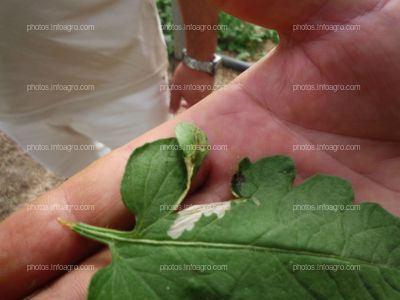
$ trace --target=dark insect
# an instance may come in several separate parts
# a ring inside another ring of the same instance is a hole
[[[241,187],[242,184],[245,183],[246,179],[244,175],[240,172],[237,172],[233,177],[231,182],[232,184],[233,189],[237,194],[240,191]]]

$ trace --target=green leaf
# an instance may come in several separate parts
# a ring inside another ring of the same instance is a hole
[[[192,124],[184,123],[179,123],[176,128],[176,136],[180,147],[184,153],[185,160],[186,166],[189,171],[190,175],[190,176],[194,176],[197,172],[202,162],[208,153],[208,144],[207,137],[201,129],[197,127]],[[193,174],[190,173],[191,171]]]
[[[139,231],[153,223],[163,216],[167,211],[160,211],[160,206],[164,203],[169,203],[174,204],[179,198],[185,194],[187,188],[186,169],[184,159],[182,155],[178,150],[178,145],[176,139],[166,139],[145,145],[135,150],[128,161],[122,181],[121,186],[121,193],[125,206],[136,215],[136,230]],[[162,147],[167,147],[164,151]]]
[[[137,224],[135,228],[135,233],[139,232],[159,219],[173,211],[172,207],[178,205],[186,195],[190,187],[190,182],[207,154],[207,148],[197,146],[207,146],[207,139],[203,131],[191,124],[183,123],[177,126],[176,131],[177,138],[166,139],[147,144],[135,150],[132,154],[127,164],[121,185],[121,194],[125,205],[131,212],[135,214]]]
[[[191,180],[190,171],[196,169],[206,154],[188,149],[174,152],[161,151],[159,145],[166,142],[181,146],[205,144],[203,133],[192,125],[182,125],[177,128],[177,140],[171,139],[155,142],[136,149],[128,163],[123,183],[143,184],[147,181],[136,176],[148,176],[152,183],[149,192],[144,186],[122,188],[125,204],[137,217],[139,227],[144,222],[139,231],[123,232],[100,228],[80,223],[68,224],[72,229],[83,235],[106,243],[110,248],[113,258],[111,265],[97,272],[90,284],[88,299],[294,299],[400,299],[400,219],[392,215],[376,204],[364,203],[358,207],[351,206],[354,196],[350,184],[337,177],[317,175],[294,187],[295,169],[294,162],[286,156],[276,156],[264,158],[254,163],[247,159],[241,161],[237,172],[232,179],[233,201],[192,206],[176,213],[161,213],[152,207],[165,203],[176,204],[183,200]],[[168,179],[171,187],[162,187],[168,170],[177,177]],[[157,189],[166,193],[161,201]],[[157,168],[151,167],[151,159],[155,160]],[[135,196],[125,194],[133,191],[139,192]],[[174,162],[178,167],[173,167],[169,162]]]

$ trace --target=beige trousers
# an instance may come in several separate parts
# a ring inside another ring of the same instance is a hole
[[[103,104],[78,111],[74,110],[73,103],[69,109],[56,109],[40,120],[36,120],[20,122],[14,121],[0,121],[0,129],[14,140],[34,159],[60,177],[69,177],[109,151],[126,143],[145,132],[167,120],[169,116],[168,112],[169,92],[159,87],[166,84],[166,76],[160,83],[128,96]]]

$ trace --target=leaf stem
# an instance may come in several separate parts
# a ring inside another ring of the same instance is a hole
[[[100,227],[83,223],[73,221],[65,220],[61,218],[57,218],[58,222],[63,225],[69,228],[79,234],[86,237],[109,245],[115,241],[121,238],[131,238],[133,239],[137,237],[134,231],[123,231],[112,229]]]

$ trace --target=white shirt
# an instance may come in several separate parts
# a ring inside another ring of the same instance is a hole
[[[33,1],[13,0],[2,0],[0,7],[0,117],[13,117],[37,114],[61,105],[95,105],[102,101],[108,101],[134,93],[159,82],[167,67],[167,55],[154,0],[37,0]]]

